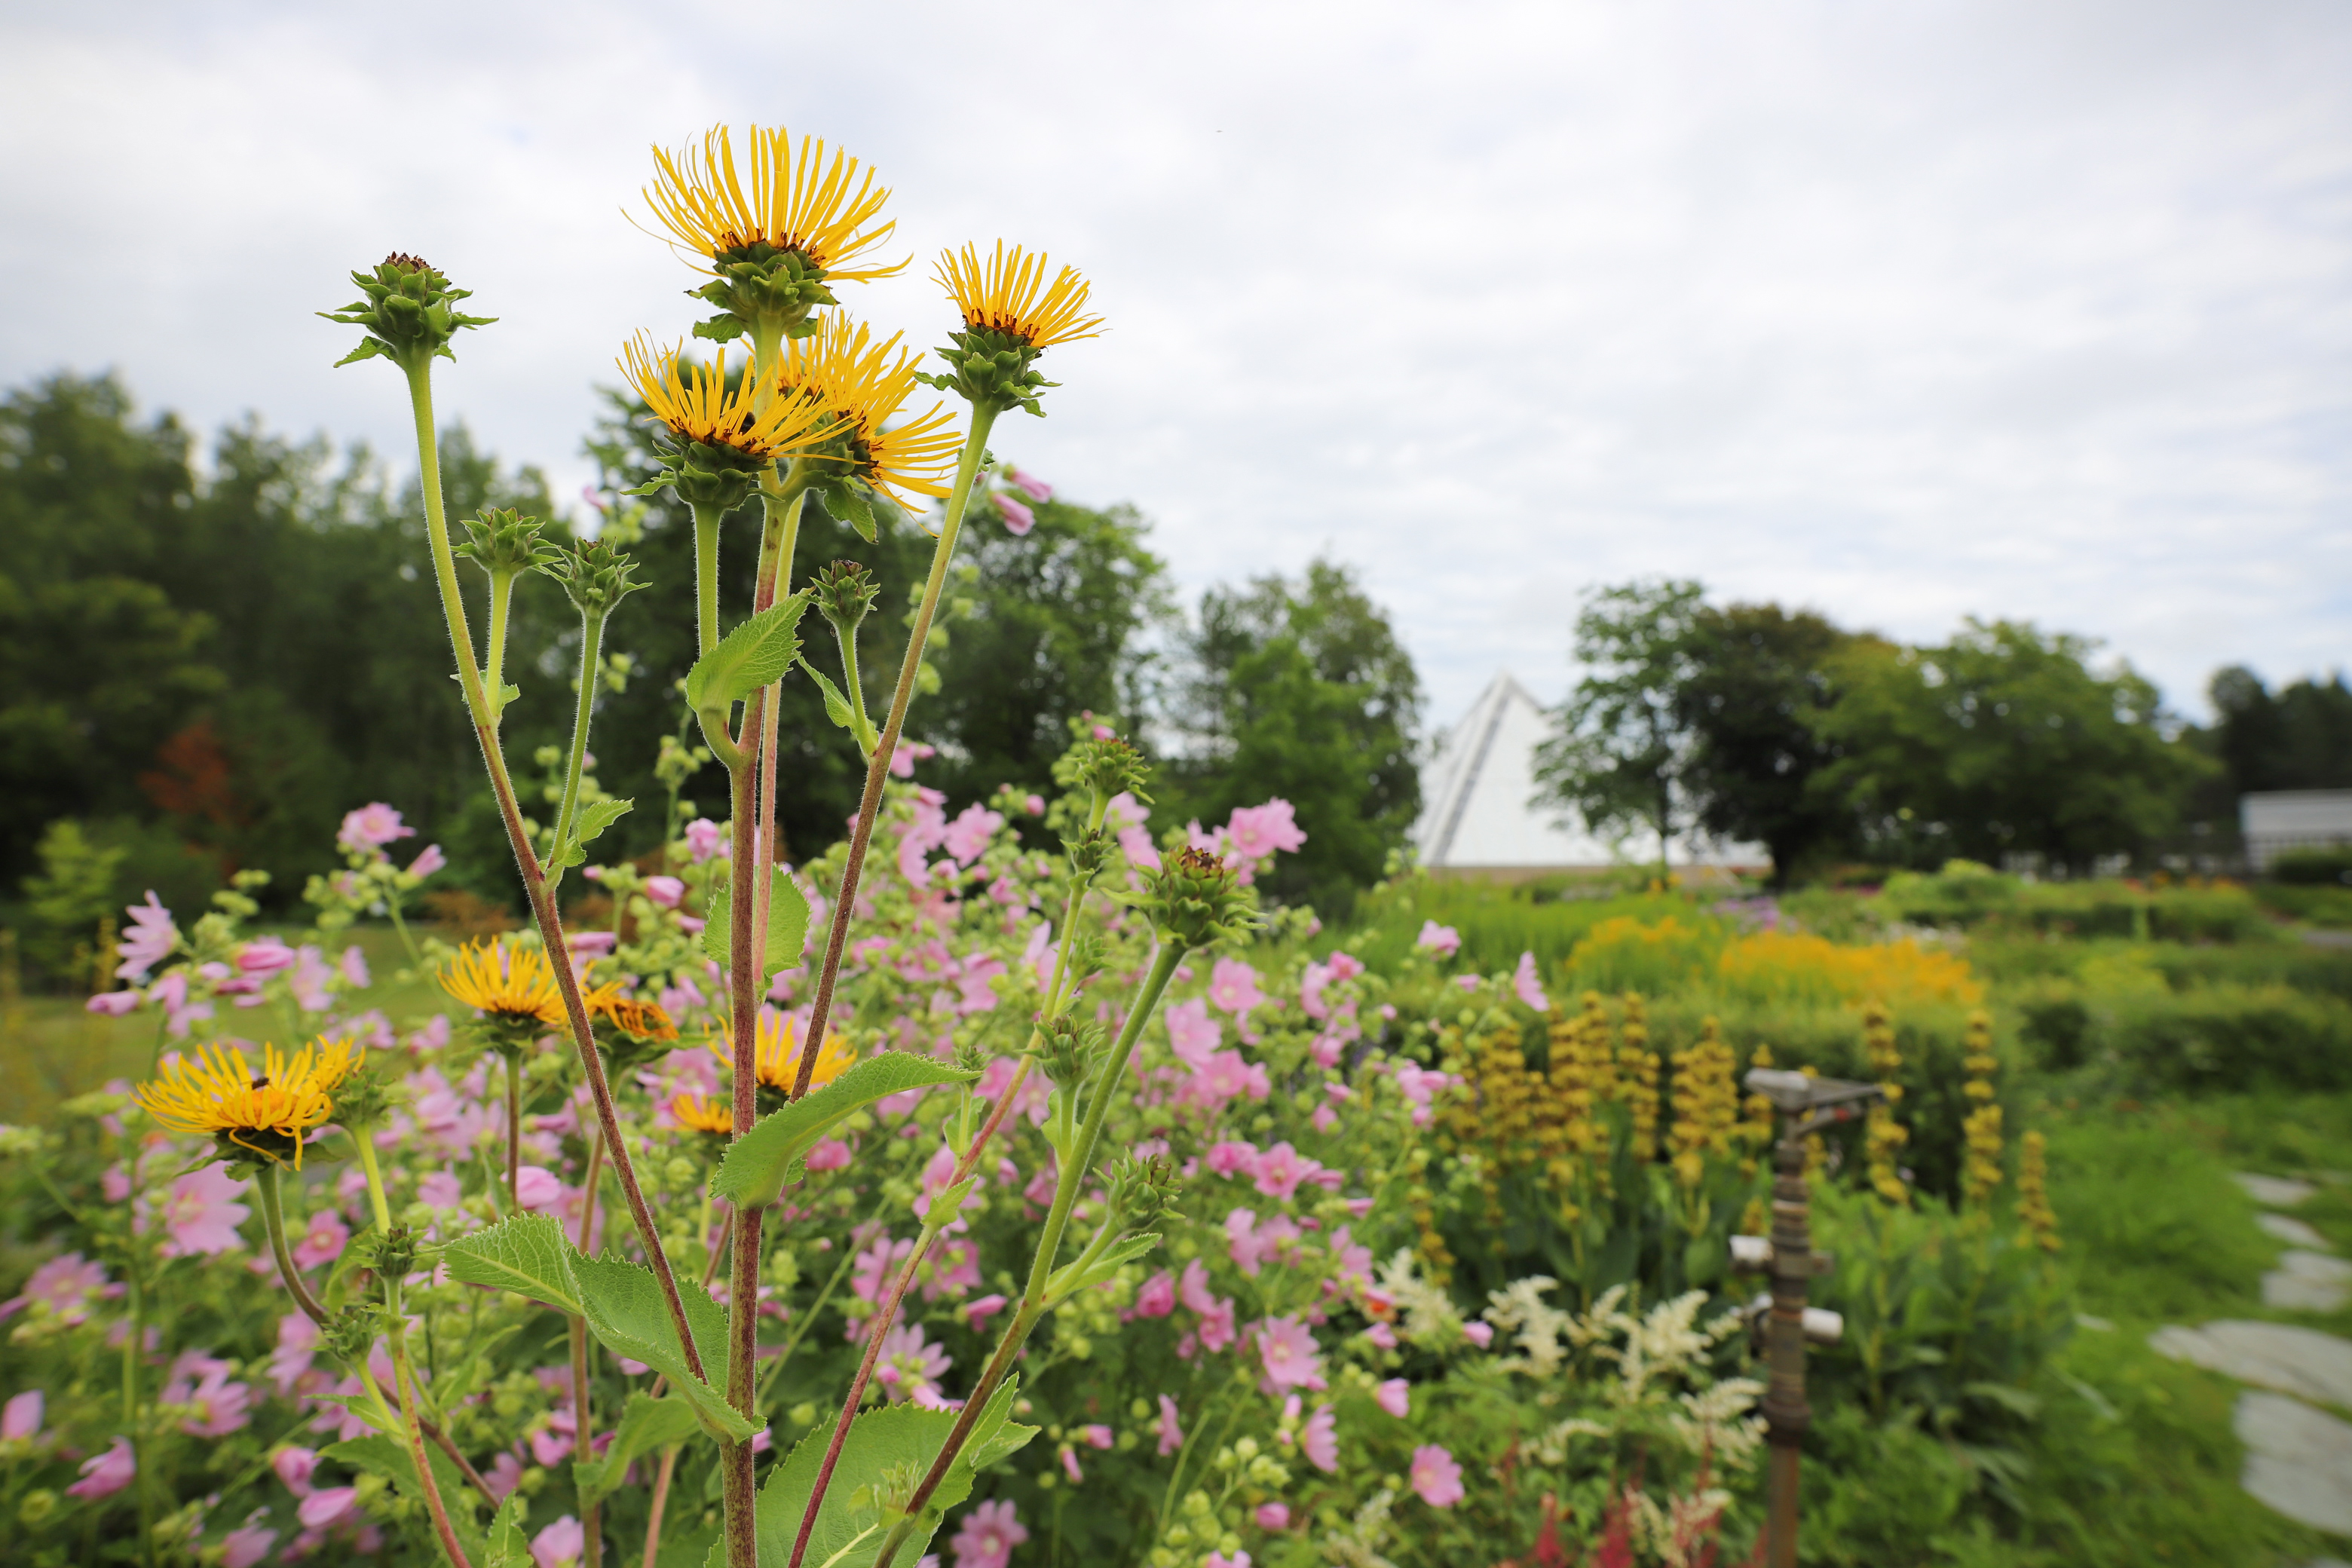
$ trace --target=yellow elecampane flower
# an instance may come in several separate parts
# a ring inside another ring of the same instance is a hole
[[[762,1007],[757,1023],[755,1048],[755,1074],[760,1083],[778,1092],[789,1094],[795,1084],[801,1058],[796,1045],[797,1021]],[[813,1069],[809,1086],[813,1089],[832,1082],[858,1060],[856,1049],[842,1035],[829,1032]],[[722,1032],[709,1041],[709,1049],[730,1067],[734,1059],[730,1036]]]
[[[694,1131],[721,1135],[731,1134],[733,1128],[731,1107],[722,1101],[682,1092],[675,1097],[669,1108],[674,1118],[682,1128]]]
[[[834,433],[846,451],[812,453],[813,461],[845,468],[913,510],[908,494],[940,498],[950,493],[948,479],[962,439],[943,403],[908,423],[885,428],[918,384],[917,356],[899,348],[903,333],[874,344],[869,329],[837,311],[827,316],[815,334],[785,342],[777,374],[779,387],[816,398],[835,423]]]
[[[623,995],[617,981],[585,994],[583,1003],[592,1018],[600,1016],[609,1019],[614,1026],[627,1034],[656,1041],[676,1041],[679,1036],[676,1026],[664,1008],[656,1003]]]
[[[460,948],[439,975],[443,988],[454,998],[502,1022],[520,1024],[532,1021],[551,1028],[562,1027],[566,1020],[562,996],[544,951],[484,939]]]
[[[786,128],[749,128],[749,182],[738,177],[730,129],[722,125],[705,134],[701,149],[654,150],[658,177],[642,192],[658,223],[681,245],[711,259],[760,244],[804,256],[832,280],[866,280],[901,272],[911,258],[886,266],[861,261],[893,235],[896,222],[876,222],[889,195],[856,159],[835,150],[829,160],[823,139],[793,137]]]
[[[1010,248],[1000,239],[984,263],[973,245],[967,243],[960,252],[943,251],[934,275],[961,310],[968,328],[992,330],[1022,339],[1034,350],[1099,334],[1104,319],[1085,314],[1091,288],[1074,268],[1064,267],[1046,283],[1047,257],[1041,253],[1031,257],[1018,245]]]
[[[262,1157],[285,1164],[289,1144],[293,1168],[300,1169],[303,1138],[332,1117],[332,1094],[364,1055],[349,1037],[331,1041],[320,1038],[289,1059],[276,1045],[265,1045],[261,1072],[256,1074],[241,1049],[205,1044],[193,1064],[184,1056],[165,1063],[161,1079],[138,1087],[133,1099],[163,1125],[181,1132],[220,1138]]]
[[[682,358],[678,348],[654,348],[641,332],[625,345],[619,365],[634,391],[675,436],[708,446],[725,447],[755,462],[763,462],[824,441],[838,432],[839,424],[812,395],[795,390],[770,396],[761,408],[758,388],[748,374],[729,384],[726,348],[719,349],[714,364],[705,365]]]

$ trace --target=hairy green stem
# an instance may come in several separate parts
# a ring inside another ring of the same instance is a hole
[[[641,1568],[656,1568],[666,1504],[682,1445],[674,1445],[663,1452],[652,1492]]]
[[[593,1455],[593,1408],[590,1394],[590,1364],[593,1352],[583,1317],[574,1314],[568,1318],[573,1401],[575,1452],[584,1456]],[[577,1245],[583,1255],[588,1254],[594,1226],[594,1215],[604,1148],[602,1137],[592,1134],[583,1187],[583,1209]],[[578,1500],[585,1542],[585,1568],[599,1568],[601,1558],[601,1504],[583,1497]]]
[[[733,1051],[732,1136],[739,1140],[751,1131],[755,1119],[757,997],[756,977],[763,965],[749,937],[755,922],[754,887],[767,879],[754,841],[752,764],[748,759],[731,770],[733,832],[729,929],[730,932],[730,1005]],[[729,1402],[756,1428],[761,1426],[756,1357],[758,1318],[757,1307],[763,1208],[738,1203],[734,1208],[730,1247]],[[754,1457],[747,1441],[722,1446],[728,1549],[730,1568],[756,1568]],[[748,731],[756,720],[760,695],[756,693],[745,723]]]
[[[509,571],[492,571],[489,575],[488,648],[484,683],[495,717],[502,715],[503,668],[515,573]]]
[[[575,724],[567,761],[562,796],[553,840],[553,858],[547,870],[551,886],[560,883],[564,871],[565,847],[574,827],[582,777],[593,715],[602,635],[606,617],[604,614],[582,613],[582,657]]]
[[[719,527],[723,513],[711,506],[698,504],[692,508],[696,566],[698,654],[708,654],[718,643]]]
[[[1073,1158],[1063,1166],[1021,1304],[936,1459],[905,1507],[906,1516],[885,1541],[873,1568],[887,1567],[967,1441],[980,1415],[1005,1376],[1023,1342],[1046,1310],[1045,1292],[1069,1216],[1089,1172],[1103,1129],[1145,1025],[1156,1008],[1186,950],[1165,938],[1112,1049],[1107,1053]]]
[[[878,811],[891,758],[901,731],[948,570],[995,416],[991,409],[975,406],[923,595],[908,640],[892,704],[869,763],[866,781],[836,897],[807,1034],[808,1040],[820,1043],[824,1036],[866,855]],[[818,1052],[804,1048],[790,1098],[796,1100],[807,1092]]]
[[[412,1461],[440,1544],[454,1568],[472,1568],[459,1542],[432,1469],[423,1436],[418,1394],[421,1389],[406,1349],[404,1331],[400,1321],[396,1285],[387,1284],[394,1327],[390,1337],[395,1373],[395,1393],[399,1398]]]
[[[512,851],[565,1008],[575,1054],[596,1107],[600,1125],[644,1251],[661,1288],[671,1323],[688,1370],[698,1378],[705,1375],[677,1286],[622,1135],[614,1103],[570,957],[556,903],[533,851],[476,666],[446,520],[430,395],[430,363],[408,370],[435,574],[462,687]]]
[[[312,1294],[293,1263],[289,1247],[278,1185],[278,1169],[274,1163],[264,1163],[256,1173],[255,1182],[272,1252],[281,1276],[299,1309],[323,1328],[330,1324],[331,1317]]]

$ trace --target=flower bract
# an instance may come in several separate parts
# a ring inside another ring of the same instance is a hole
[[[951,335],[952,346],[936,351],[953,374],[931,378],[932,384],[957,391],[978,408],[998,413],[1017,406],[1040,416],[1039,395],[1052,385],[1032,368],[1038,355],[1055,344],[1098,335],[1103,319],[1086,314],[1090,287],[1073,268],[1064,267],[1046,283],[1048,258],[998,241],[985,262],[972,245],[942,254],[934,275],[961,311],[965,329]]]

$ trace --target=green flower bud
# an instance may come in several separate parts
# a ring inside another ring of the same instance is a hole
[[[1150,804],[1152,798],[1142,791],[1150,773],[1150,765],[1129,742],[1116,737],[1082,740],[1066,757],[1071,783],[1088,790],[1097,803],[1104,803],[1122,793],[1131,793],[1140,803]]]
[[[470,297],[470,291],[455,288],[443,274],[417,257],[394,253],[369,273],[353,272],[351,276],[366,298],[335,311],[317,313],[326,319],[364,328],[370,335],[337,366],[376,356],[387,357],[411,374],[423,370],[435,356],[455,359],[449,342],[457,331],[491,323],[498,319],[468,316],[455,310],[454,301]]]
[[[601,540],[577,542],[570,551],[557,551],[553,562],[539,565],[539,571],[559,582],[582,616],[600,618],[609,615],[625,595],[647,584],[629,580],[636,563],[628,556]]]
[[[1138,901],[1150,915],[1163,940],[1191,950],[1240,936],[1259,924],[1254,892],[1239,886],[1235,872],[1213,853],[1188,847],[1166,858],[1159,872],[1150,874],[1146,891]]]
[[[538,537],[545,523],[542,520],[524,516],[516,509],[499,510],[483,507],[478,518],[462,520],[467,539],[455,547],[454,554],[474,560],[490,575],[511,574],[552,564],[562,554],[559,545]]]
[[[879,592],[879,584],[868,569],[856,561],[837,560],[817,571],[813,583],[815,607],[844,639],[854,638],[857,628],[871,610]]]
[[[1040,1063],[1049,1080],[1059,1087],[1071,1089],[1089,1077],[1107,1038],[1102,1024],[1095,1022],[1081,1023],[1066,1016],[1045,1021],[1041,1025],[1045,1038],[1038,1053]]]
[[[679,437],[666,429],[656,429],[653,445],[663,468],[648,483],[623,492],[632,496],[650,495],[667,485],[689,507],[728,513],[742,504],[772,461],[766,455],[755,457],[730,446]]]
[[[798,249],[779,249],[763,238],[712,253],[713,280],[687,293],[718,308],[720,313],[695,326],[694,336],[725,343],[749,333],[754,321],[764,317],[777,323],[785,338],[798,339],[814,334],[820,324],[811,313],[816,309],[839,303],[825,283],[826,270]]]
[[[29,1528],[37,1528],[55,1513],[59,1504],[59,1495],[52,1489],[42,1487],[27,1493],[18,1506],[17,1516],[19,1522]]]
[[[1164,1215],[1180,1218],[1171,1206],[1178,1194],[1173,1162],[1164,1156],[1154,1156],[1145,1161],[1124,1156],[1110,1166],[1108,1193],[1113,1210],[1124,1217],[1122,1222],[1140,1228],[1149,1226]]]

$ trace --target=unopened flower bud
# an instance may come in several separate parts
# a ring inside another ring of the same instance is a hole
[[[555,543],[540,538],[544,521],[522,515],[517,509],[498,510],[484,506],[476,519],[461,520],[467,539],[455,547],[454,554],[473,560],[492,576],[509,575],[553,563],[562,552]]]
[[[562,584],[567,595],[584,616],[598,618],[609,616],[625,595],[647,584],[629,580],[636,563],[616,548],[600,540],[578,541],[570,551],[556,551],[554,561],[540,564],[540,571]]]
[[[879,584],[868,569],[856,561],[837,560],[815,573],[813,584],[814,603],[820,613],[844,639],[854,637],[857,627],[870,612],[879,592]]]
[[[1139,900],[1164,940],[1192,950],[1239,935],[1258,925],[1253,892],[1239,886],[1234,871],[1211,852],[1189,847],[1166,858],[1160,871],[1150,874],[1146,891]]]
[[[413,374],[424,371],[433,357],[455,358],[448,343],[457,331],[491,323],[496,318],[475,317],[457,312],[453,302],[470,296],[470,291],[452,287],[446,276],[417,257],[395,253],[369,272],[350,275],[366,297],[339,310],[317,313],[328,320],[363,327],[369,335],[337,365],[382,355]]]

